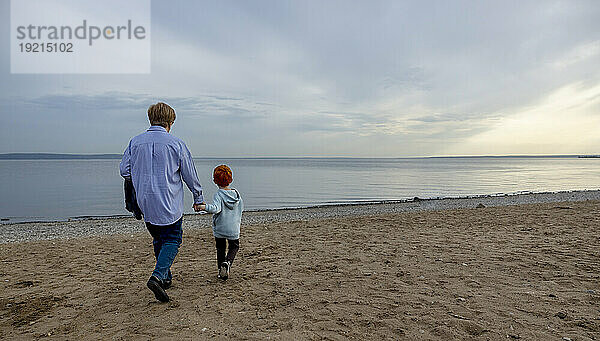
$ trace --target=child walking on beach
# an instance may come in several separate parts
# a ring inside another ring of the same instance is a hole
[[[220,188],[214,195],[212,204],[209,203],[200,205],[199,210],[203,210],[213,214],[213,233],[215,240],[217,255],[218,277],[225,281],[229,276],[230,268],[239,249],[239,240],[241,219],[243,208],[243,201],[238,191],[229,187],[233,180],[231,169],[226,165],[220,165],[214,169],[213,176],[213,181]],[[227,254],[226,252],[226,244],[228,244]]]

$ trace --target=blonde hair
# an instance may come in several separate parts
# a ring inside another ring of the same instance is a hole
[[[151,125],[157,125],[166,128],[174,123],[176,116],[174,109],[167,104],[162,102],[157,103],[152,105],[148,108],[148,117]]]

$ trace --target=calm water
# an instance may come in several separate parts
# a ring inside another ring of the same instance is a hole
[[[423,198],[504,193],[594,189],[600,188],[600,159],[582,159],[574,157],[558,157],[536,158],[515,157],[511,158],[434,158],[412,159],[241,159],[229,160],[197,159],[195,163],[207,199],[211,199],[217,187],[211,181],[212,168],[223,162],[231,166],[234,172],[234,186],[243,194],[247,209],[278,208],[365,201],[404,199],[417,196]],[[83,216],[102,216],[128,214],[124,209],[122,183],[118,170],[119,160],[0,160],[0,218],[10,218],[9,222],[39,220],[52,220]],[[186,206],[191,213],[191,196],[186,188]]]

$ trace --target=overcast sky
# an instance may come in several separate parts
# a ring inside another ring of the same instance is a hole
[[[152,72],[148,75],[10,75],[10,50],[9,0],[0,0],[0,116],[1,152],[122,153],[130,138],[148,128],[146,107],[159,100],[171,104],[178,114],[172,133],[186,141],[195,157],[324,156],[388,157],[447,155],[561,154],[600,154],[600,8],[598,1],[276,1],[157,1],[152,3]]]

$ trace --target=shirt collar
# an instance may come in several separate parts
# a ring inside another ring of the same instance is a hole
[[[159,131],[168,132],[165,130],[167,129],[161,126],[153,125],[149,127],[147,131]]]

